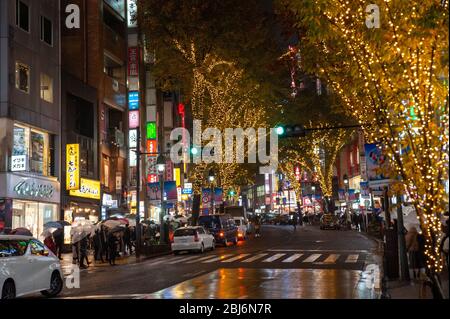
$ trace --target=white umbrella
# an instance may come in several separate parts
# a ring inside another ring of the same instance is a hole
[[[44,230],[41,234],[40,236],[44,238],[46,238],[52,235],[58,228],[51,227],[49,228],[44,229]]]
[[[89,220],[80,220],[80,221],[73,222],[71,231],[72,243],[75,243],[79,241],[85,237],[89,235],[94,235],[96,228],[97,230],[97,226],[93,224],[93,222]]]
[[[111,228],[111,229],[116,227],[122,224],[120,221],[116,220],[107,220],[102,224],[109,228]]]

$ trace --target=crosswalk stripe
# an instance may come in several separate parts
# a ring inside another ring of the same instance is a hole
[[[241,259],[250,255],[251,254],[247,253],[245,254],[241,254],[237,256],[230,259],[223,260],[220,262],[224,263],[228,263],[233,262],[237,260]]]
[[[303,259],[303,263],[308,263],[312,262],[311,263],[318,259],[321,255],[322,254],[313,254],[311,255],[307,258],[304,260]]]
[[[188,256],[190,257],[179,258],[173,261],[168,262],[168,264],[176,264],[182,262],[183,262],[194,259],[199,258],[199,256]]]
[[[263,262],[271,262],[276,260],[284,256],[285,255],[287,254],[284,253],[278,253],[280,254],[276,254],[262,261]]]
[[[249,263],[261,258],[269,254],[267,253],[261,253],[259,254],[249,258],[242,261],[244,263]]]
[[[191,260],[186,262],[186,264],[191,264],[197,262],[203,261],[208,259],[216,257],[216,255],[210,255],[208,256],[199,258]]]
[[[338,254],[330,254],[324,261],[324,263],[334,263],[336,262],[340,255]]]
[[[353,254],[349,255],[345,261],[345,263],[356,263],[358,261],[359,255],[360,254]]]
[[[217,261],[222,260],[230,256],[232,256],[232,254],[224,254],[209,260],[202,261],[202,263],[211,263]]]
[[[289,263],[294,261],[301,257],[304,254],[293,254],[293,255],[287,258],[282,261],[284,263]]]

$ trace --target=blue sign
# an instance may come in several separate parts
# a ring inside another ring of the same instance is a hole
[[[193,189],[191,188],[183,188],[181,193],[185,195],[191,195],[193,193]]]
[[[129,110],[135,110],[139,109],[139,92],[137,91],[133,91],[128,93],[128,102]]]

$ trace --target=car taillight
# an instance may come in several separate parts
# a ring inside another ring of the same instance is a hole
[[[219,234],[220,237],[224,237],[224,233],[222,230]]]
[[[238,234],[238,237],[243,237],[243,235],[240,231]]]
[[[199,240],[198,233],[195,233],[194,240],[196,242],[200,241]]]

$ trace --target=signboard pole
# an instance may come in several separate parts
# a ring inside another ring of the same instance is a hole
[[[137,177],[136,192],[136,227],[135,232],[136,230],[136,258],[140,257],[141,244],[141,240],[142,236],[141,236],[140,213],[140,184],[141,180],[140,173],[140,154],[140,145],[141,147],[140,138],[140,126],[138,126],[137,131],[137,145],[136,154],[137,162],[136,173]]]

